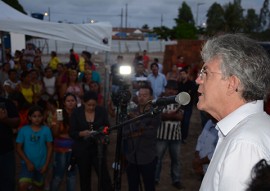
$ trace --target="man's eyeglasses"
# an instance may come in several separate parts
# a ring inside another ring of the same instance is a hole
[[[210,71],[203,67],[198,74],[198,77],[202,80],[206,78],[204,77],[206,77],[208,73],[219,74],[223,74],[220,72],[214,72]]]

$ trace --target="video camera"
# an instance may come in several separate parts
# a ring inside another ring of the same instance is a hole
[[[130,100],[132,96],[132,95],[129,89],[129,83],[128,85],[126,78],[125,80],[125,76],[129,75],[131,72],[131,67],[126,65],[122,65],[119,67],[118,80],[118,85],[116,90],[112,91],[111,97],[112,99],[113,104],[118,107],[118,106],[127,105],[127,104]]]

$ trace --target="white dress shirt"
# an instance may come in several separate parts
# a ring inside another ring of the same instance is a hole
[[[251,176],[252,169],[257,162],[262,159],[270,160],[270,117],[263,110],[263,101],[261,100],[248,103],[240,107],[236,110],[217,123],[217,127],[219,131],[219,139],[214,154],[202,183],[200,191],[243,191],[247,189]]]

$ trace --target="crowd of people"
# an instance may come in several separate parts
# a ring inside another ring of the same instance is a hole
[[[9,52],[0,70],[1,82],[0,86],[1,104],[0,128],[1,140],[0,148],[1,174],[0,190],[40,190],[59,190],[65,176],[66,178],[66,190],[76,190],[78,183],[76,183],[77,170],[80,175],[80,184],[81,190],[89,190],[90,184],[88,179],[90,178],[91,166],[94,166],[98,176],[101,176],[98,172],[97,144],[90,134],[102,125],[109,125],[107,112],[104,107],[104,101],[101,92],[101,77],[91,60],[91,53],[87,51],[83,51],[80,56],[72,49],[70,50],[69,61],[66,63],[62,63],[56,52],[52,50],[50,61],[46,64],[42,63],[42,54],[39,49],[34,48],[33,44],[27,44],[26,49],[21,51],[17,50],[13,58]],[[108,184],[101,188],[104,190],[112,190],[112,186],[107,168],[103,166],[102,176]],[[18,156],[21,160],[20,169],[15,169],[15,156]],[[79,127],[76,120],[77,108],[82,113],[78,122],[85,122]],[[87,145],[83,143],[89,143],[85,150],[93,150],[88,154],[83,151],[80,145]],[[107,162],[104,156],[102,164]],[[104,146],[103,150],[105,157],[106,149]],[[16,178],[18,173],[18,182],[15,182]],[[14,155],[16,150],[18,155]],[[107,179],[105,172],[107,172]],[[86,167],[87,163],[89,168]]]
[[[190,64],[184,62],[184,57],[180,55],[167,74],[162,73],[163,68],[158,58],[150,58],[146,50],[135,55],[132,66],[135,72],[131,75],[130,97],[127,118],[134,121],[124,126],[122,134],[123,140],[121,151],[126,164],[120,167],[126,172],[129,191],[140,191],[143,185],[145,191],[154,191],[159,184],[162,170],[162,164],[165,152],[169,150],[171,165],[170,173],[172,186],[178,189],[183,189],[180,160],[181,146],[188,142],[190,121],[194,104],[208,115],[196,145],[193,163],[194,170],[202,179],[201,191],[244,190],[253,185],[251,181],[252,168],[262,159],[270,160],[269,139],[270,141],[269,117],[264,111],[264,101],[267,97],[270,83],[269,76],[270,68],[268,55],[256,42],[242,35],[233,35],[227,34],[208,40],[202,50],[203,66],[196,79],[191,74]],[[107,164],[107,133],[103,130],[110,126],[109,116],[116,117],[116,107],[122,95],[119,91],[126,87],[126,79],[118,73],[124,59],[121,54],[111,66],[110,81],[110,92],[118,97],[117,100],[104,100],[102,92],[102,78],[91,60],[91,53],[84,51],[79,55],[71,48],[68,63],[62,63],[54,50],[51,54],[51,59],[45,67],[41,60],[42,53],[31,44],[27,44],[26,49],[15,53],[14,58],[8,53],[0,71],[0,190],[15,190],[16,184],[19,190],[59,190],[65,176],[66,178],[66,190],[75,190],[78,183],[82,191],[90,191],[92,186],[92,166],[98,177],[98,189],[106,191],[114,190]],[[191,98],[190,102],[184,106],[173,103],[162,105],[155,105],[153,101],[170,96],[175,96],[180,92],[187,92]],[[18,183],[15,183],[15,149],[21,161]],[[139,120],[133,120],[145,114],[145,117]],[[76,183],[77,174],[80,182]]]

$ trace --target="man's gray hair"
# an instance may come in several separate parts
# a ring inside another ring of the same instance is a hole
[[[216,37],[215,37],[207,41],[204,46],[201,53],[204,63],[214,58],[221,58],[221,69],[223,77],[235,76],[239,78],[241,84],[240,91],[242,93],[242,97],[248,102],[252,101],[257,100],[265,99],[270,89],[270,62],[269,57],[266,51],[255,41],[241,34],[228,34]]]

